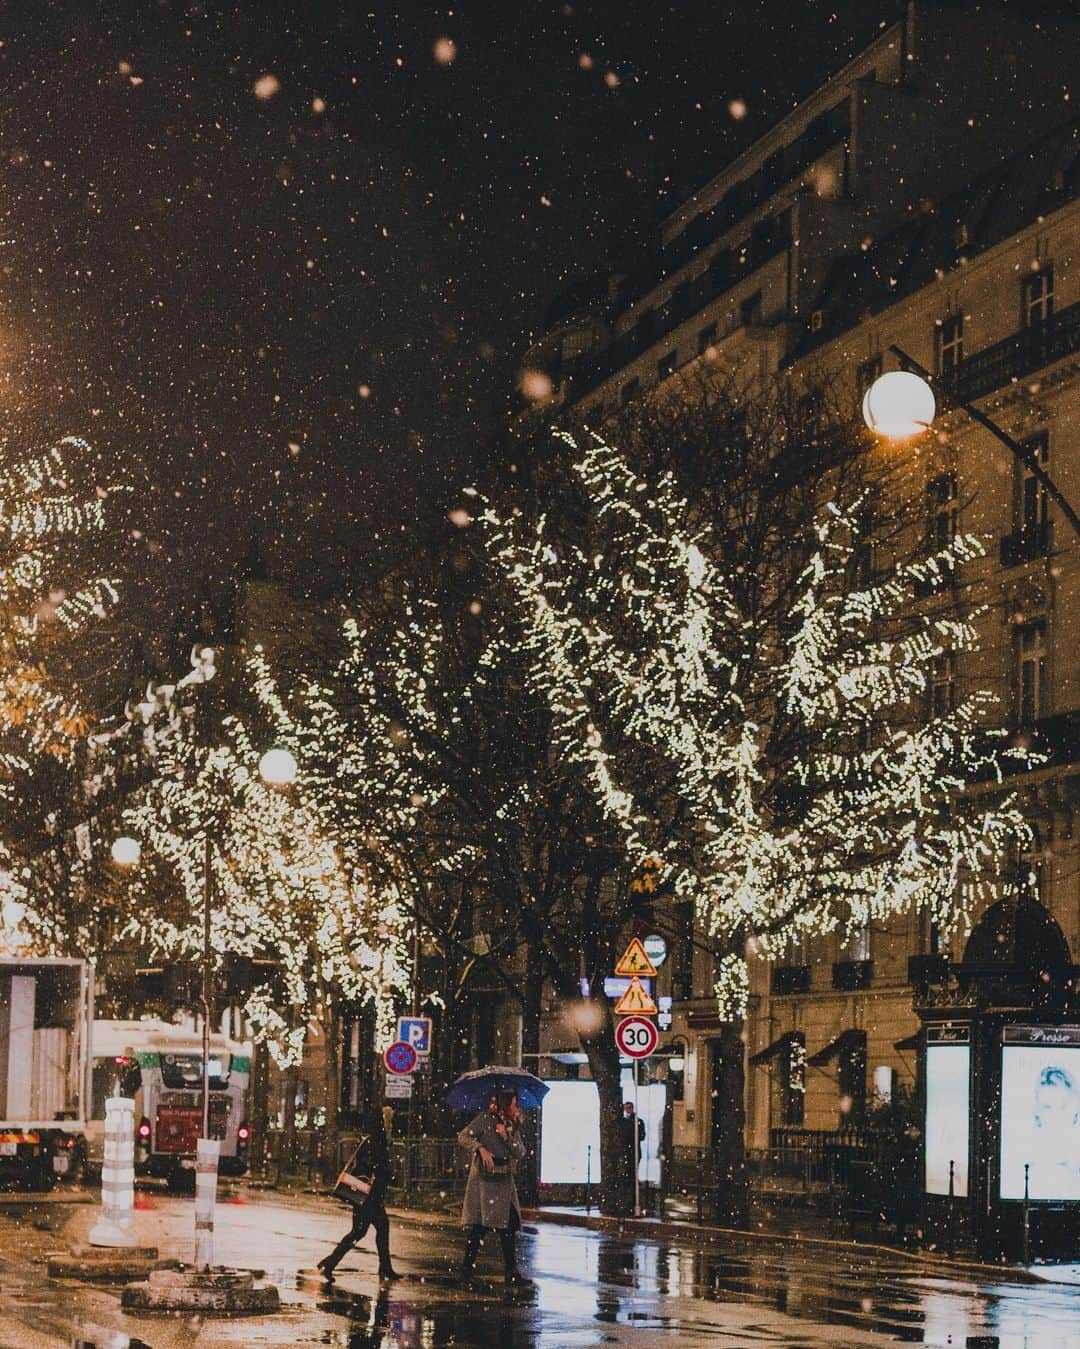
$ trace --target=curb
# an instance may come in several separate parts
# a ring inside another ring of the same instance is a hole
[[[794,1245],[805,1248],[870,1254],[908,1261],[920,1266],[945,1273],[963,1273],[1030,1284],[1042,1284],[1054,1281],[1018,1266],[988,1264],[970,1260],[954,1259],[941,1255],[912,1251],[860,1241],[753,1230],[732,1229],[651,1219],[605,1217],[529,1209],[521,1212],[531,1222],[580,1228],[609,1234],[637,1236],[647,1239],[705,1241],[725,1240]]]
[[[869,1255],[907,1262],[918,1269],[943,1275],[960,1274],[986,1280],[1000,1280],[1029,1285],[1059,1283],[1063,1286],[1075,1286],[1075,1280],[1053,1279],[1053,1266],[1040,1266],[1038,1272],[1018,1266],[990,1264],[854,1240],[755,1230],[735,1229],[652,1219],[612,1218],[539,1209],[522,1209],[522,1218],[533,1226],[546,1225],[570,1227],[620,1236],[634,1236],[648,1240],[681,1241],[691,1246],[723,1241],[795,1246],[804,1249]],[[458,1229],[461,1225],[454,1214],[388,1207],[388,1215],[397,1222],[420,1228],[439,1229]],[[328,1192],[276,1192],[293,1200],[329,1198]]]

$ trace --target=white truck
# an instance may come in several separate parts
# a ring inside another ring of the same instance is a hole
[[[34,1189],[49,1189],[58,1177],[80,1178],[85,1168],[87,1153],[87,1119],[91,1100],[90,1051],[93,1016],[93,972],[85,960],[70,958],[4,957],[0,959],[0,1184],[10,1180]]]

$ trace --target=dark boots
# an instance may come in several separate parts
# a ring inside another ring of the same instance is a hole
[[[509,1287],[524,1288],[532,1287],[532,1281],[521,1275],[517,1268],[515,1249],[515,1232],[510,1229],[503,1229],[499,1231],[500,1246],[502,1252],[506,1282]]]
[[[462,1280],[468,1280],[475,1272],[476,1261],[483,1238],[484,1230],[482,1226],[471,1226],[468,1231],[465,1249],[459,1275]]]

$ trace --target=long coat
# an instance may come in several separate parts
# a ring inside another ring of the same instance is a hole
[[[364,1202],[355,1207],[380,1206],[384,1204],[387,1189],[392,1180],[389,1149],[385,1140],[369,1135],[362,1138],[353,1157],[345,1168],[352,1177],[372,1178],[372,1188]]]
[[[514,1176],[514,1169],[527,1150],[517,1131],[512,1131],[506,1140],[496,1132],[497,1120],[488,1111],[479,1113],[458,1135],[458,1145],[473,1153],[462,1210],[462,1225],[466,1227],[477,1226],[504,1230],[512,1225],[514,1213],[520,1225],[520,1208]],[[500,1164],[493,1173],[485,1172],[479,1156],[479,1147],[487,1149]]]

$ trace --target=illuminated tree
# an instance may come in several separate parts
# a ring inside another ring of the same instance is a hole
[[[143,844],[142,863],[129,874],[116,924],[118,936],[154,959],[200,961],[202,956],[207,856],[212,876],[210,939],[216,969],[236,958],[250,958],[252,980],[237,1001],[257,1040],[264,1042],[282,1068],[299,1062],[311,1022],[321,1026],[327,1041],[327,1156],[334,1165],[340,1081],[337,1052],[342,1007],[371,1002],[382,1038],[389,1039],[396,1000],[408,986],[407,923],[391,892],[348,865],[308,808],[304,792],[267,785],[258,773],[259,749],[247,726],[233,714],[200,728],[199,717],[209,712],[185,692],[166,687],[132,710],[133,718],[109,744],[113,756],[131,751],[133,740],[143,761],[144,781],[127,796],[121,824]],[[171,883],[173,903],[161,902]]]
[[[41,455],[21,456],[0,445],[0,776],[5,783],[28,771],[37,755],[67,756],[89,728],[89,714],[77,696],[78,674],[62,668],[75,637],[117,600],[117,581],[77,574],[89,542],[105,530],[106,489],[90,489],[80,497],[71,479],[87,475],[88,443],[68,436]]]
[[[908,909],[925,910],[947,931],[966,924],[973,910],[1004,892],[1012,880],[1011,860],[1026,828],[1011,799],[964,798],[968,783],[1000,775],[1001,746],[987,731],[994,699],[976,689],[951,709],[931,711],[929,693],[935,657],[974,649],[975,613],[918,604],[953,568],[981,553],[977,540],[961,537],[941,551],[898,560],[882,574],[859,577],[858,561],[865,538],[857,499],[846,510],[825,499],[788,548],[802,559],[789,590],[767,573],[747,580],[741,558],[682,499],[670,474],[649,483],[615,450],[591,436],[581,450],[566,436],[580,493],[570,530],[564,518],[488,510],[483,518],[489,544],[516,596],[527,680],[550,709],[553,751],[575,768],[628,859],[650,867],[673,896],[690,901],[716,952],[716,992],[726,1023],[724,1058],[737,1066],[728,1100],[742,1102],[741,1024],[749,985],[748,957],[780,958],[801,935],[854,931]],[[742,1189],[740,1106],[731,1105],[736,1118],[728,1180]]]

